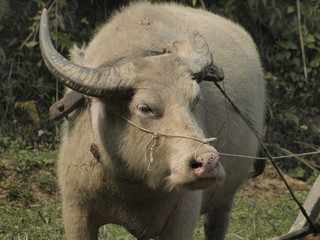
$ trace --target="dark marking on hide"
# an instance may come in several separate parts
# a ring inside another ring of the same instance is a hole
[[[94,143],[92,143],[90,147],[90,151],[95,159],[98,161],[100,161],[100,153],[98,149],[98,146]]]

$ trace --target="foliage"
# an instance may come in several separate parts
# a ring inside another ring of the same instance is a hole
[[[0,46],[5,46],[3,53],[5,61],[2,61],[0,67],[3,72],[0,76],[0,114],[1,118],[0,133],[11,137],[15,134],[22,134],[18,132],[9,131],[18,125],[25,127],[32,126],[29,133],[37,131],[42,127],[49,131],[53,131],[53,124],[49,122],[47,115],[47,105],[53,102],[53,98],[55,89],[55,83],[43,65],[38,48],[37,36],[39,27],[39,9],[45,6],[52,8],[57,1],[53,1],[50,5],[46,5],[40,1],[32,0],[34,1],[11,1],[10,7],[19,6],[19,8],[9,11],[0,23],[0,34],[5,37],[1,38],[0,42]],[[57,39],[62,50],[66,43],[66,39],[61,37]],[[56,22],[53,21],[57,29],[61,30],[61,26]],[[58,10],[64,5],[60,3]],[[50,18],[54,17],[52,12]],[[42,103],[37,106],[38,101]],[[26,110],[21,112],[20,108]],[[26,118],[26,112],[28,117]]]
[[[21,147],[20,143],[16,140],[11,140],[7,138],[2,138],[2,143],[6,143],[10,146],[5,149],[0,147],[0,156],[9,156],[16,160],[16,164],[11,166],[12,169],[18,172],[25,172],[43,168],[48,168],[53,169],[54,165],[54,157],[56,157],[56,151],[48,152],[42,150],[47,150],[46,144],[38,146],[40,149],[36,149],[32,146],[28,146],[23,149],[20,149]]]
[[[15,109],[19,108],[25,110],[28,115],[36,127],[39,128],[40,126],[41,121],[40,118],[37,108],[37,103],[35,100],[31,100],[31,101],[20,102],[18,101],[16,102],[14,107]]]
[[[9,6],[8,0],[0,0],[0,20],[6,15],[9,9],[8,5]]]

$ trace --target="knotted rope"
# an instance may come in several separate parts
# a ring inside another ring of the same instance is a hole
[[[153,135],[152,133],[152,137],[149,143],[146,148],[145,155],[145,161],[147,164],[147,151],[148,147],[152,144],[151,148],[150,149],[150,159],[147,170],[149,171],[151,170],[151,166],[153,162],[154,158],[153,160],[153,153],[157,144],[157,140],[159,137],[157,133],[154,133]]]

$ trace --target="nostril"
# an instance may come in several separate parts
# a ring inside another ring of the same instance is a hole
[[[200,168],[202,167],[202,163],[196,161],[192,161],[194,162],[191,162],[191,168],[195,169]]]

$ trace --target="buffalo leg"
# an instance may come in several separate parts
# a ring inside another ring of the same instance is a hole
[[[182,199],[180,207],[177,211],[174,218],[168,220],[170,221],[165,229],[161,235],[160,234],[159,240],[182,240],[180,239],[187,240],[191,240],[193,237],[194,230],[196,226],[199,216],[201,201],[201,196],[199,190],[194,192],[189,192],[189,194]]]
[[[206,214],[205,213],[204,220],[204,225],[206,240],[221,240],[225,239],[225,236],[228,228],[229,222],[229,217],[231,208],[231,204],[228,204],[228,205],[218,209],[214,210],[212,210]]]
[[[66,234],[68,240],[97,240],[98,238],[98,227],[93,218],[90,217],[88,213],[83,212],[77,208],[71,207],[64,207],[63,210],[63,216]]]

